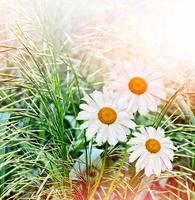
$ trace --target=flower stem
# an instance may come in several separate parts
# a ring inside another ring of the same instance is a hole
[[[122,159],[119,167],[118,170],[111,183],[108,191],[104,199],[105,200],[109,200],[109,198],[111,194],[115,188],[114,185],[115,187],[115,183],[118,178],[119,178],[120,174],[121,171],[124,165],[128,152],[128,145],[126,145],[125,152]]]
[[[89,177],[89,164],[88,157],[87,144],[87,140],[86,136],[84,136],[85,142],[85,152],[86,166],[86,175],[87,183],[87,187],[88,189]]]
[[[98,176],[98,178],[89,197],[89,200],[93,200],[93,198],[102,179],[103,174],[105,169],[106,162],[108,149],[108,143],[106,143],[105,151],[104,153],[103,162],[101,167],[100,172]]]

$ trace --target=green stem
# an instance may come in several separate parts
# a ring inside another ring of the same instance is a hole
[[[114,185],[115,187],[115,183],[118,178],[119,178],[120,174],[121,171],[124,165],[128,152],[128,145],[126,145],[125,152],[122,159],[119,167],[118,170],[111,183],[108,191],[104,199],[105,200],[109,200],[109,198],[111,194],[115,188]]]
[[[94,186],[90,196],[89,195],[89,200],[93,200],[93,198],[102,179],[103,174],[105,169],[106,162],[108,149],[108,143],[106,143],[105,151],[104,154],[103,161],[100,171],[98,178],[95,185]]]
[[[86,135],[84,136],[85,142],[85,152],[86,166],[86,172],[87,184],[87,188],[88,188],[89,178],[88,180],[89,175],[88,177],[89,173],[89,166],[88,157],[87,144],[87,140]]]

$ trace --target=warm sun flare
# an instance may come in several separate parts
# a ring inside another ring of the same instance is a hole
[[[191,60],[195,63],[195,27],[194,23],[195,15],[195,0],[151,0],[150,5],[147,14],[141,19],[143,20],[141,25],[143,30],[142,35],[146,43],[146,44],[150,46],[152,51],[158,51],[165,56],[174,56],[179,59],[186,59]]]

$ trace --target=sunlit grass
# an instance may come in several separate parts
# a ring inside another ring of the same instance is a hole
[[[70,36],[66,34],[64,41],[56,46],[55,35],[51,35],[43,19],[43,15],[34,1],[36,21],[38,21],[38,27],[30,26],[26,29],[19,23],[14,25],[10,24],[6,37],[15,40],[14,45],[7,44],[7,39],[1,40],[1,53],[5,53],[1,58],[6,64],[6,68],[1,69],[0,76],[0,180],[0,199],[48,199],[75,199],[84,199],[88,196],[95,196],[100,199],[109,199],[114,194],[123,199],[144,199],[148,191],[153,198],[155,193],[160,193],[167,199],[163,192],[155,189],[154,182],[163,179],[174,178],[174,184],[166,183],[171,186],[167,190],[171,192],[172,198],[182,199],[181,193],[186,192],[188,199],[193,199],[195,165],[195,135],[195,120],[191,104],[194,94],[193,90],[189,92],[188,82],[192,77],[176,80],[168,80],[172,83],[167,102],[163,102],[160,114],[151,113],[145,117],[137,116],[136,121],[138,125],[150,125],[161,126],[166,129],[166,133],[178,148],[175,155],[173,171],[164,173],[158,178],[147,179],[142,172],[136,174],[134,164],[130,164],[124,155],[127,149],[126,143],[113,147],[109,146],[106,153],[104,152],[97,156],[98,162],[102,162],[102,166],[90,166],[93,156],[92,145],[96,146],[94,141],[87,142],[84,134],[75,118],[78,114],[80,101],[84,94],[97,88],[102,88],[103,72],[102,68],[94,69],[90,65],[94,63],[93,56],[87,59],[83,55],[82,59],[73,56],[68,50]],[[87,165],[85,170],[75,169],[78,173],[77,179],[71,177],[70,173],[76,163]],[[42,26],[38,40],[32,34],[36,29],[40,30]],[[28,25],[28,19],[24,19],[24,25]],[[105,145],[97,148],[105,150]],[[84,160],[80,159],[80,155],[84,155]],[[170,188],[174,189],[174,193]]]

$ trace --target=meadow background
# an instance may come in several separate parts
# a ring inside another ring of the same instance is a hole
[[[140,57],[149,65],[155,66],[159,72],[163,73],[166,78],[166,87],[169,98],[162,108],[161,123],[168,131],[170,136],[178,147],[174,169],[174,173],[162,175],[159,180],[171,177],[173,182],[173,188],[177,190],[176,195],[172,195],[169,199],[193,199],[195,160],[194,154],[195,130],[195,86],[195,38],[194,11],[195,5],[192,0],[146,0],[105,0],[101,1],[95,0],[53,0],[0,0],[0,7],[0,158],[0,199],[72,199],[72,193],[76,192],[81,195],[75,199],[85,199],[85,188],[85,182],[82,174],[85,170],[86,160],[85,150],[91,147],[92,143],[87,142],[83,136],[85,132],[80,129],[76,117],[79,111],[79,105],[83,95],[97,89],[102,88],[106,73],[112,71],[112,64],[120,60],[125,61]],[[105,175],[110,180],[117,169],[121,157],[124,151],[123,147],[117,146],[109,149],[110,164]],[[96,162],[101,162],[102,148],[95,146],[90,158]],[[146,117],[137,118],[137,123],[147,125],[157,116],[150,114]],[[84,167],[79,179],[75,181],[71,178],[79,167]],[[128,175],[131,181],[132,171],[127,161],[122,172],[130,171]],[[122,190],[132,184],[126,180],[117,186]],[[139,178],[131,185],[138,192],[140,179]],[[103,186],[97,199],[101,199],[106,186]],[[138,199],[145,199],[146,193],[140,192],[145,197],[134,197]],[[147,198],[156,199],[152,195]],[[95,177],[91,177],[94,182]]]

